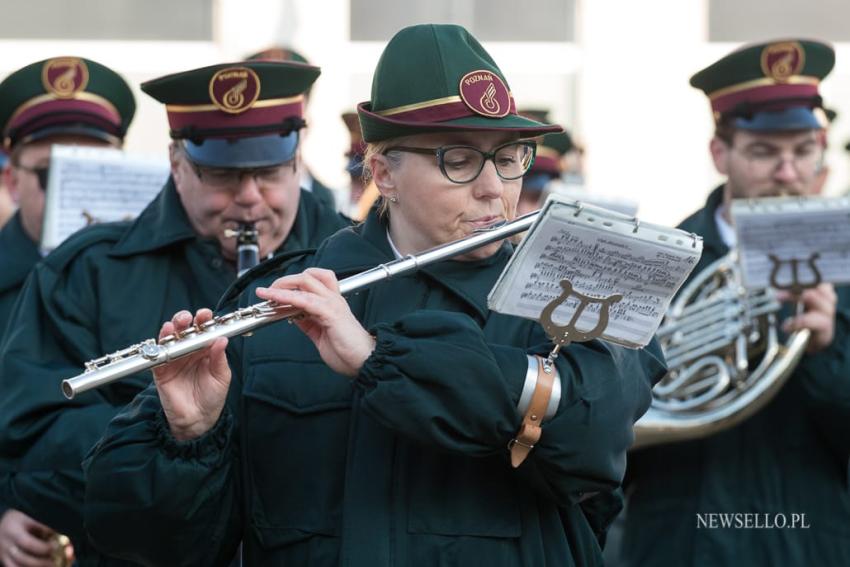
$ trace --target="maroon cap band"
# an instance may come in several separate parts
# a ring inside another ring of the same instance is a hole
[[[18,137],[22,136],[33,129],[31,122],[38,122],[37,128],[48,127],[51,120],[60,123],[65,123],[69,119],[62,114],[72,115],[76,122],[85,121],[85,116],[91,116],[95,125],[101,127],[105,124],[113,127],[116,133],[121,129],[121,118],[114,106],[104,99],[90,93],[77,93],[73,99],[57,99],[49,95],[43,95],[32,99],[18,108],[9,121],[4,136],[13,131],[18,131]]]
[[[375,112],[375,114],[387,119],[403,122],[420,122],[424,123],[439,122],[481,115],[472,111],[459,97],[448,97],[439,101],[430,101],[397,109]],[[515,100],[511,97],[507,114],[516,114]]]
[[[227,113],[210,104],[200,105],[167,105],[166,109],[171,130],[176,132],[188,128],[202,130],[225,130],[232,129],[236,131],[258,127],[265,127],[279,123],[283,125],[287,119],[303,117],[303,97],[299,96],[285,99],[263,100],[255,102],[250,109],[239,114]],[[256,136],[258,132],[242,131],[233,133],[233,137],[247,137]]]
[[[810,77],[798,77],[802,81],[778,84],[769,79],[755,81],[737,86],[743,88],[727,88],[710,95],[712,110],[717,113],[723,114],[742,104],[760,104],[783,99],[797,99],[814,98],[818,96],[818,80]]]

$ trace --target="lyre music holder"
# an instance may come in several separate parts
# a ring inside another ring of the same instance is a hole
[[[773,266],[770,275],[770,285],[777,289],[790,291],[794,296],[799,296],[803,290],[815,287],[820,284],[822,280],[822,276],[815,263],[820,258],[820,254],[815,252],[806,259],[800,258],[781,259],[773,254],[767,254]],[[790,283],[781,284],[778,279],[778,272],[783,264],[790,264],[791,268],[791,279]],[[801,281],[799,270],[800,263],[804,263],[808,265],[812,273],[812,278],[806,282]]]
[[[539,320],[544,330],[555,345],[544,363],[544,368],[548,373],[558,354],[560,349],[574,342],[586,342],[599,337],[603,334],[608,324],[611,306],[624,298],[621,294],[614,294],[610,296],[601,298],[588,295],[575,291],[571,282],[565,278],[559,282],[562,289],[561,294],[546,305],[541,313]],[[559,325],[554,322],[552,317],[557,307],[566,302],[571,296],[576,297],[579,302],[575,312],[568,323],[564,325]],[[578,322],[585,309],[591,304],[600,304],[599,317],[595,327],[587,331],[579,331]]]

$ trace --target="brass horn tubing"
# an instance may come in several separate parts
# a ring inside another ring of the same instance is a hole
[[[698,317],[694,316],[690,318],[677,321],[663,326],[657,333],[658,339],[663,339],[669,336],[686,335],[703,330],[706,326],[725,321],[736,319],[742,316],[744,309],[738,306],[728,304],[716,308],[708,314],[702,314]]]
[[[680,396],[669,396],[665,399],[653,398],[652,406],[667,411],[692,411],[708,405],[724,393],[731,383],[731,379],[727,368],[719,357],[715,357],[720,361],[714,364],[719,370],[708,376],[699,380],[694,384],[680,388]],[[694,387],[699,384],[698,390]],[[701,392],[693,395],[695,391]]]
[[[668,367],[676,368],[715,351],[728,346],[734,337],[738,335],[738,332],[730,331],[729,333],[701,346],[695,349],[685,350],[674,357],[665,353],[665,357],[667,361]]]
[[[759,301],[751,302],[722,302],[718,305],[715,301],[711,310],[705,310],[673,318],[673,322],[663,325],[656,335],[661,338],[680,330],[681,327],[693,327],[702,328],[707,322],[713,322],[729,315],[729,311],[733,311],[733,316],[747,312],[752,316],[756,316],[773,311],[778,311],[781,306],[776,300],[762,301],[760,296]]]
[[[688,337],[691,340],[671,343],[666,343],[662,342],[662,349],[668,362],[668,367],[673,367],[677,366],[670,361],[696,349],[700,349],[705,345],[721,339],[725,340],[727,344],[740,335],[744,328],[744,323],[742,319],[728,321],[722,321],[710,326],[705,329],[705,332],[698,336],[696,334]]]
[[[692,365],[683,369],[668,380],[663,380],[656,385],[653,389],[653,394],[663,397],[668,397],[679,391],[689,383],[698,371],[708,367],[707,362],[713,362],[716,366],[721,367],[725,366],[723,359],[715,355],[700,358],[700,365]],[[722,364],[716,364],[718,360]],[[707,375],[704,379],[709,379]],[[698,381],[702,382],[703,378]]]
[[[765,306],[750,310],[751,317],[744,317],[742,312],[731,317],[704,322],[701,326],[691,325],[686,329],[682,329],[671,336],[668,332],[659,331],[657,335],[664,345],[664,339],[670,339],[670,345],[665,350],[665,356],[672,356],[671,352],[678,354],[693,342],[699,344],[710,339],[712,333],[716,334],[717,327],[724,328],[730,324],[736,325],[740,332],[743,332],[746,326],[743,321],[749,322],[756,318],[775,312],[772,306]],[[691,339],[697,337],[697,341]]]

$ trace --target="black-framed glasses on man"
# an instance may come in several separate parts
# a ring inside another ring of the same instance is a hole
[[[33,167],[25,166],[21,164],[13,164],[13,167],[33,174],[37,177],[41,191],[47,192],[49,172],[49,166]]]
[[[393,146],[385,150],[383,154],[395,151],[434,155],[442,173],[449,181],[459,184],[469,183],[475,180],[480,174],[487,160],[493,161],[498,176],[504,180],[514,180],[523,176],[533,165],[536,154],[536,143],[532,141],[516,141],[503,144],[488,152],[483,151],[473,146],[459,145],[450,145],[433,148],[428,148],[404,146]]]
[[[211,168],[200,165],[187,158],[188,163],[200,181],[216,188],[231,188],[239,186],[243,176],[252,176],[257,184],[262,185],[275,184],[280,182],[287,176],[287,170],[291,168],[292,172],[296,172],[296,163],[294,159],[279,165],[265,167],[247,168]]]

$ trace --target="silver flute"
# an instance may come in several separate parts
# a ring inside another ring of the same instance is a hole
[[[122,378],[162,365],[210,346],[218,337],[230,337],[246,334],[272,323],[297,316],[301,312],[291,306],[265,301],[214,318],[203,324],[191,326],[181,332],[166,336],[158,341],[152,338],[100,358],[87,362],[83,374],[62,381],[62,393],[69,399],[80,393],[108,384]],[[340,292],[344,296],[364,289],[383,280],[415,271],[430,264],[466,253],[486,245],[528,230],[538,216],[538,212],[534,211],[513,220],[478,230],[473,234],[457,241],[433,248],[418,255],[411,255],[383,264],[339,281]]]

